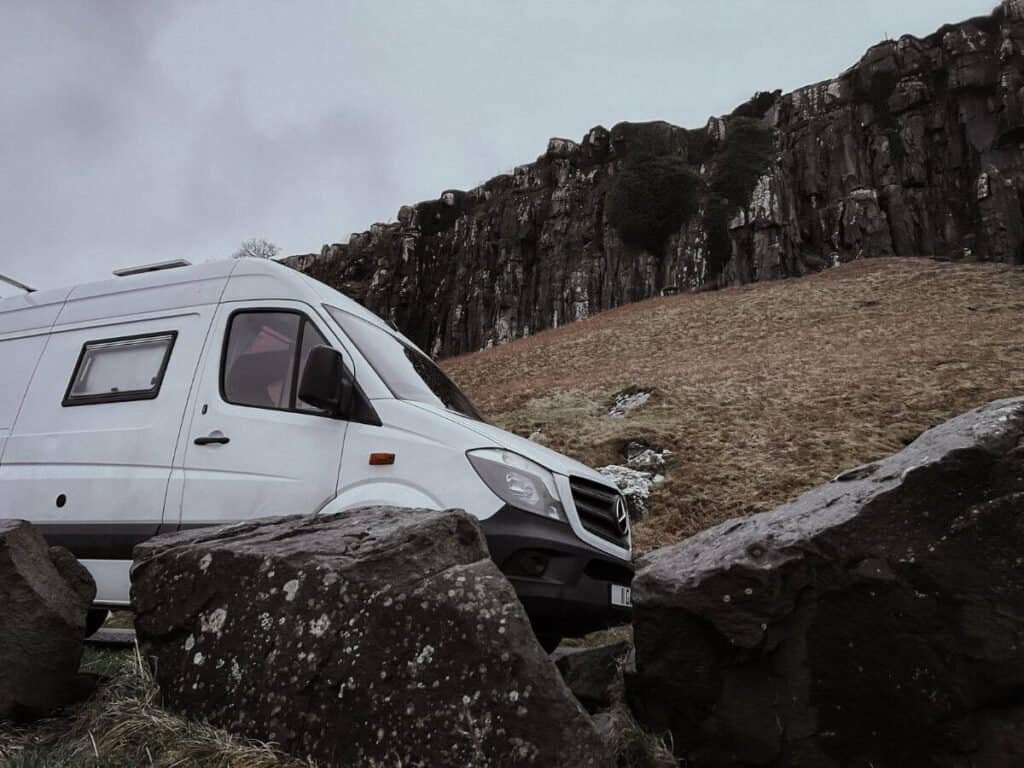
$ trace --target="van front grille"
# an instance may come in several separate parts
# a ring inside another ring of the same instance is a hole
[[[576,509],[583,527],[590,532],[619,546],[628,547],[628,518],[621,529],[617,514],[617,507],[620,497],[618,491],[598,483],[577,477],[570,477],[570,484]]]

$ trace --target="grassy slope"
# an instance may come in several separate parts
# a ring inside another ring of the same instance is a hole
[[[624,442],[640,437],[676,452],[666,483],[653,496],[651,517],[636,528],[636,543],[641,550],[672,543],[724,519],[769,509],[851,467],[894,452],[928,427],[989,400],[1024,393],[1024,270],[1003,265],[953,264],[913,259],[881,259],[852,263],[812,277],[708,293],[661,298],[626,306],[531,338],[447,361],[446,368],[493,423],[524,435],[542,429],[546,444],[593,465],[620,462]],[[652,403],[620,421],[604,416],[615,392],[634,385],[656,390]]]

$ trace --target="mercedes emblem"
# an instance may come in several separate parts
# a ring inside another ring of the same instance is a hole
[[[626,536],[629,532],[629,518],[628,507],[625,498],[620,494],[617,499],[615,509],[616,522],[621,535]]]

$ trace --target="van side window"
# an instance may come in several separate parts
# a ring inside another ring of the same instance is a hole
[[[325,339],[308,319],[296,312],[255,310],[236,312],[230,319],[225,346],[221,374],[221,389],[225,401],[236,405],[292,411],[319,413],[317,409],[297,399],[298,381],[312,347],[320,345],[328,346]]]
[[[164,333],[91,341],[84,344],[61,405],[70,406],[154,399],[159,393],[177,334],[176,330]]]

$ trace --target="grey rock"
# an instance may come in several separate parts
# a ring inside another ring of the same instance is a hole
[[[83,650],[86,614],[96,592],[92,578],[67,550],[48,546],[40,533],[27,522],[4,518],[0,523],[0,642],[0,718],[29,719],[40,717],[76,700],[84,691],[78,670]]]
[[[648,512],[648,500],[655,484],[664,480],[663,476],[621,465],[607,465],[597,470],[615,483],[627,502],[631,524],[644,520]]]
[[[85,641],[91,645],[119,648],[134,648],[136,641],[135,629],[120,628],[101,628]]]
[[[994,15],[946,27],[925,39],[908,36],[871,48],[857,64],[836,78],[772,98],[762,120],[775,131],[777,158],[755,188],[749,208],[734,214],[728,235],[731,256],[721,265],[713,264],[708,235],[699,217],[679,228],[656,254],[624,243],[606,217],[605,198],[641,135],[658,138],[669,152],[685,158],[706,182],[720,157],[734,117],[712,117],[704,128],[688,131],[664,122],[595,127],[578,143],[554,138],[540,158],[467,192],[452,192],[401,210],[398,224],[374,227],[343,244],[325,245],[320,253],[293,257],[284,262],[340,289],[393,322],[432,355],[448,356],[499,344],[637,300],[680,291],[801,276],[862,257],[919,256],[1024,263],[1024,73],[1024,36],[1020,0],[1007,0]],[[992,194],[979,198],[977,181],[982,172],[990,174]]]
[[[588,717],[537,642],[513,589],[491,560],[477,522],[464,512],[369,508],[339,516],[278,518],[160,537],[137,547],[131,574],[136,634],[153,667],[167,707],[328,765],[510,766],[515,765],[604,766],[603,745]]]
[[[664,471],[672,452],[666,449],[657,449],[638,442],[630,442],[624,450],[627,466],[633,469],[657,474]]]
[[[613,398],[613,402],[609,410],[608,415],[613,418],[624,418],[634,411],[646,405],[650,400],[652,393],[649,391],[634,387],[632,387],[616,394]]]
[[[999,765],[1016,763],[1024,749],[1024,734],[1007,719],[1006,706],[1024,693],[1024,397],[992,403],[930,430],[897,455],[849,472],[774,511],[726,523],[643,558],[633,586],[636,672],[626,677],[630,704],[650,731],[671,731],[677,752],[694,766]]]
[[[90,573],[69,550],[59,546],[52,546],[47,550],[54,567],[64,581],[77,595],[86,606],[90,606],[96,594],[96,585]]]
[[[593,715],[592,720],[596,729],[602,740],[610,744],[614,738],[614,732],[617,724],[614,715],[608,712],[600,712]]]
[[[559,648],[551,657],[569,688],[584,707],[590,712],[597,712],[608,709],[611,705],[612,689],[618,680],[621,664],[630,652],[632,646],[628,641],[624,641],[590,648]]]

